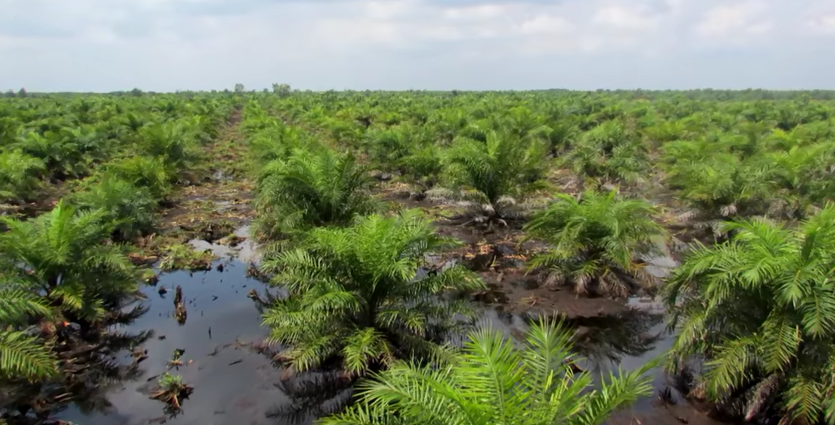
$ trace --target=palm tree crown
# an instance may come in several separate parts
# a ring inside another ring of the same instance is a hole
[[[26,221],[0,216],[0,220],[9,230],[0,235],[0,250],[4,264],[14,274],[39,286],[47,298],[60,304],[64,313],[93,322],[106,312],[106,307],[116,305],[121,297],[135,289],[138,281],[134,267],[118,245],[107,242],[116,226],[107,219],[108,214],[102,210],[90,211],[79,211],[61,200],[52,211]]]
[[[530,236],[541,238],[551,243],[554,247],[547,253],[534,258],[530,266],[534,268],[545,267],[551,272],[549,281],[573,284],[577,293],[586,294],[601,290],[623,296],[628,295],[636,279],[652,280],[651,276],[644,272],[638,260],[639,256],[650,254],[657,250],[658,239],[664,236],[664,229],[653,221],[654,207],[645,201],[636,199],[619,199],[615,191],[600,193],[593,191],[586,191],[579,200],[569,195],[557,194],[557,201],[544,210],[536,214],[526,228]]]
[[[709,247],[698,245],[672,277],[666,295],[669,308],[673,314],[672,325],[678,327],[680,334],[673,348],[673,366],[680,366],[692,358],[705,359],[704,370],[694,393],[739,408],[736,413],[749,419],[766,414],[766,406],[783,406],[778,414],[788,423],[835,423],[835,298],[835,286],[831,279],[835,260],[835,207],[829,204],[817,215],[790,229],[763,219],[727,223],[724,228],[734,236],[729,242]]]
[[[571,332],[561,326],[542,321],[531,328],[522,346],[491,329],[483,329],[472,334],[462,353],[453,353],[445,364],[425,366],[402,362],[375,376],[373,380],[360,384],[360,401],[345,413],[320,420],[319,425],[414,425],[421,424],[444,425],[481,425],[496,424],[519,425],[591,425],[601,423],[614,411],[651,392],[650,380],[644,374],[658,362],[650,362],[639,370],[609,375],[598,389],[590,390],[594,378],[587,372],[575,373],[571,367],[574,357],[571,351]]]
[[[366,190],[370,184],[364,170],[359,166],[351,155],[342,155],[325,148],[295,149],[286,160],[274,160],[267,164],[261,174],[259,182],[257,205],[261,212],[259,230],[270,237],[324,225],[348,225],[355,215],[369,213],[375,208],[373,202]]]
[[[503,196],[518,196],[543,176],[547,168],[545,158],[547,151],[547,145],[538,141],[529,141],[521,140],[489,130],[486,135],[486,140],[482,141],[466,138],[458,138],[447,152],[447,163],[450,168],[450,177],[454,183],[465,188],[475,190],[483,202],[494,206]]]
[[[453,321],[454,314],[468,311],[465,304],[453,301],[445,302],[438,296],[447,291],[480,288],[483,284],[462,267],[453,267],[428,273],[420,271],[426,254],[449,245],[450,241],[435,235],[429,221],[415,211],[404,211],[399,216],[387,218],[377,215],[358,218],[353,226],[348,228],[319,228],[312,231],[305,246],[291,251],[286,251],[265,263],[265,269],[279,272],[272,282],[286,287],[290,296],[267,309],[264,322],[272,328],[271,340],[291,347],[281,354],[296,370],[306,370],[317,367],[330,358],[342,358],[347,371],[358,375],[381,363],[387,363],[400,354],[414,352],[433,352],[434,346],[426,341]]]

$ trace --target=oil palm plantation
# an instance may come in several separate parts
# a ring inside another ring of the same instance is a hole
[[[548,252],[534,258],[531,262],[531,268],[544,268],[549,272],[548,284],[572,284],[577,294],[610,294],[627,297],[635,286],[653,281],[653,277],[644,271],[640,258],[656,252],[665,232],[653,219],[655,211],[652,205],[640,199],[620,199],[615,191],[604,193],[586,190],[579,199],[565,194],[557,194],[557,200],[544,210],[538,212],[526,226],[530,236],[549,242],[553,246]]]
[[[542,180],[547,170],[547,144],[537,139],[529,140],[522,140],[494,131],[487,131],[484,141],[461,137],[457,138],[447,151],[445,162],[448,168],[448,180],[453,186],[462,191],[459,195],[473,203],[473,215],[476,222],[490,222],[514,217],[519,211],[514,209],[521,197],[534,190],[545,186]]]
[[[279,239],[284,236],[306,230],[315,226],[349,224],[355,215],[369,213],[376,207],[367,189],[371,186],[364,170],[351,155],[338,153],[325,148],[306,149],[295,149],[286,159],[272,161],[265,166],[259,178],[256,202],[259,218],[256,224],[257,232],[269,239]]]
[[[543,321],[531,327],[522,345],[489,328],[473,332],[461,353],[452,353],[448,362],[429,366],[400,362],[359,386],[360,401],[344,413],[320,420],[319,425],[415,425],[422,424],[445,425],[477,425],[500,424],[525,425],[591,425],[603,423],[615,410],[651,393],[650,379],[645,374],[657,362],[650,362],[639,370],[608,375],[596,389],[591,389],[594,379],[588,372],[576,373],[571,367],[573,360],[571,332],[560,325]]]
[[[81,211],[61,200],[53,210],[35,218],[23,221],[7,217],[0,217],[0,222],[9,229],[0,235],[0,258],[8,273],[31,282],[71,321],[77,320],[84,326],[94,323],[103,317],[108,309],[118,305],[122,297],[136,289],[137,277],[133,266],[124,254],[122,247],[108,241],[116,227],[107,217],[107,213],[101,210]]]
[[[835,206],[827,205],[820,213],[791,228],[761,218],[725,224],[725,229],[733,235],[730,241],[710,247],[697,245],[672,277],[666,290],[666,299],[673,318],[671,323],[680,333],[672,349],[672,369],[683,368],[689,361],[704,359],[703,365],[691,395],[715,401],[738,416],[751,420],[776,417],[789,424],[835,424],[835,289],[831,277],[835,259]]]
[[[452,241],[435,235],[430,221],[414,211],[408,210],[394,217],[374,215],[357,218],[352,227],[343,228],[319,228],[312,230],[304,247],[284,252],[265,262],[265,269],[278,273],[271,282],[286,289],[290,295],[269,307],[264,316],[264,323],[271,328],[271,340],[287,348],[278,356],[299,372],[323,366],[330,360],[340,359],[345,371],[356,376],[390,363],[397,357],[435,354],[439,348],[430,341],[439,339],[448,327],[455,325],[455,315],[470,312],[463,301],[445,300],[442,296],[450,292],[481,288],[483,284],[462,266],[426,271],[424,256],[450,246]]]

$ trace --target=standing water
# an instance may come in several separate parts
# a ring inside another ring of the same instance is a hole
[[[116,383],[108,391],[109,408],[83,413],[77,408],[71,408],[61,414],[61,419],[87,425],[134,425],[154,423],[165,423],[175,425],[248,424],[271,424],[275,422],[266,418],[266,412],[287,398],[274,384],[279,380],[281,371],[273,367],[268,357],[253,350],[251,344],[263,341],[267,334],[255,304],[246,294],[253,289],[262,293],[266,286],[257,280],[247,277],[245,264],[238,261],[216,262],[215,267],[223,263],[222,270],[191,273],[184,271],[163,274],[156,285],[143,288],[149,310],[131,325],[117,330],[135,332],[153,329],[155,335],[137,348],[148,358],[139,363],[140,375],[136,381]],[[164,403],[149,398],[159,375],[165,372],[182,376],[183,383],[193,386],[195,391],[182,403],[182,409],[176,417],[163,414]],[[187,315],[182,325],[175,319],[173,299],[177,285],[182,288]],[[177,349],[184,351],[181,357],[182,366],[169,368],[169,362]],[[126,352],[121,360],[128,364],[132,361],[131,353]],[[159,291],[163,286],[167,290],[163,295]]]

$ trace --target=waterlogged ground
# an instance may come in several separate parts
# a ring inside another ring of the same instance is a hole
[[[268,288],[261,282],[247,276],[248,263],[258,261],[255,247],[248,240],[233,248],[193,239],[189,244],[200,250],[210,250],[220,258],[212,271],[192,273],[185,271],[162,274],[157,285],[142,288],[149,311],[122,331],[137,332],[153,330],[155,335],[131,352],[126,351],[118,361],[129,365],[137,355],[143,357],[136,380],[109,384],[103,391],[106,401],[93,409],[70,408],[58,415],[61,419],[84,425],[141,425],[150,424],[195,425],[232,424],[236,425],[309,424],[317,417],[339,409],[353,391],[335,374],[319,374],[301,379],[288,379],[283,370],[274,366],[261,344],[267,335],[255,302],[248,295],[252,289],[263,295]],[[514,336],[521,336],[538,313],[555,308],[567,316],[567,323],[577,329],[577,348],[587,359],[580,366],[590,371],[606,373],[617,369],[632,370],[663,354],[672,345],[672,336],[666,333],[662,310],[658,303],[644,297],[630,300],[630,308],[606,299],[575,298],[568,289],[557,291],[545,290],[534,300],[542,304],[526,301],[531,292],[524,284],[525,277],[512,267],[516,252],[508,252],[503,261],[495,261],[493,271],[481,273],[492,286],[490,301],[484,304],[480,325],[488,325]],[[715,423],[683,401],[673,406],[662,406],[653,394],[609,420],[610,425],[677,424],[709,425]],[[175,416],[165,412],[163,403],[148,398],[159,376],[167,371],[182,376],[183,382],[194,387],[194,393],[182,403],[182,410]],[[175,319],[173,299],[177,285],[182,288],[187,312],[186,320],[181,324]],[[663,389],[670,385],[663,370],[654,371],[654,388]],[[661,274],[676,264],[668,259],[651,260]],[[169,362],[177,349],[184,350],[181,366],[171,368]],[[248,237],[245,226],[235,232],[238,236]],[[456,261],[476,261],[465,254]],[[477,241],[472,241],[474,249],[478,249]]]
[[[266,336],[266,330],[260,326],[261,319],[252,299],[247,297],[247,292],[253,289],[264,292],[264,283],[246,277],[246,263],[226,260],[215,263],[224,265],[223,271],[195,272],[180,271],[161,275],[156,286],[143,288],[150,310],[128,328],[134,331],[154,329],[154,336],[140,347],[147,352],[148,358],[139,364],[142,374],[136,382],[114,383],[107,397],[112,406],[108,411],[83,414],[77,409],[69,409],[60,418],[84,425],[133,425],[157,423],[180,424],[271,424],[264,414],[277,403],[282,401],[283,393],[273,385],[279,379],[280,371],[272,367],[268,356],[254,352],[247,344],[262,341]],[[148,394],[158,375],[168,370],[168,362],[177,348],[185,350],[182,359],[184,365],[169,372],[182,375],[183,381],[196,389],[184,403],[182,412],[174,418],[164,416],[162,403],[148,398]],[[174,287],[182,286],[188,317],[183,325],[178,324],[173,315]],[[169,289],[163,296],[158,293],[160,286]],[[130,353],[125,353],[125,361],[130,362]]]

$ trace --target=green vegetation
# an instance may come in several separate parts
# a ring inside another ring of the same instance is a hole
[[[48,378],[57,374],[56,360],[50,351],[49,342],[32,335],[28,331],[27,317],[31,316],[48,317],[52,314],[44,298],[34,293],[24,285],[4,281],[0,286],[0,319],[5,327],[0,330],[0,376],[7,379],[14,379],[21,377],[30,381],[35,381]]]
[[[483,425],[498,423],[521,425],[559,424],[590,425],[602,423],[617,409],[651,393],[650,378],[644,374],[654,366],[652,362],[633,372],[609,375],[599,387],[592,390],[593,378],[590,373],[573,371],[575,355],[571,351],[572,332],[558,324],[541,321],[529,330],[521,347],[501,333],[490,329],[483,329],[471,334],[461,353],[451,354],[446,362],[439,365],[423,366],[415,363],[399,362],[360,386],[360,402],[345,413],[319,421],[324,425],[418,424]]]
[[[370,213],[375,208],[367,190],[371,184],[366,174],[351,155],[341,155],[325,148],[313,150],[297,149],[290,152],[286,159],[271,161],[264,166],[258,181],[258,197],[256,201],[259,214],[258,230],[268,238],[276,238],[312,228],[316,226],[348,224],[356,214]]]
[[[191,239],[240,241],[228,234],[253,219],[252,234],[261,245],[263,270],[249,270],[272,281],[280,294],[258,300],[273,341],[281,344],[276,362],[299,374],[333,372],[365,389],[356,405],[327,423],[490,423],[601,423],[615,409],[647,393],[642,369],[590,390],[591,377],[568,366],[568,329],[538,325],[527,335],[525,352],[488,329],[473,333],[462,351],[454,348],[478,303],[507,296],[509,310],[550,314],[570,297],[576,315],[597,316],[609,311],[579,312],[582,301],[618,303],[623,297],[663,290],[675,338],[669,370],[691,387],[687,396],[705,401],[730,418],[789,425],[835,425],[835,286],[831,283],[835,230],[835,92],[700,91],[366,92],[301,92],[280,83],[261,93],[238,86],[224,92],[73,94],[20,93],[0,100],[0,395],[0,423],[36,423],[68,400],[51,401],[66,387],[81,388],[99,348],[114,337],[112,324],[125,324],[144,310],[124,311],[142,281],[155,284],[157,270],[141,270],[135,263],[164,269],[210,269],[215,258],[186,244]],[[163,376],[158,397],[174,409],[192,389],[173,376]],[[685,261],[666,279],[649,276],[646,261],[668,253]],[[576,297],[614,297],[610,300],[572,300]],[[97,357],[112,360],[118,351]],[[487,372],[500,381],[485,382]]]
[[[674,324],[679,324],[680,334],[673,348],[674,367],[681,367],[694,357],[705,358],[704,370],[693,391],[697,396],[718,400],[749,420],[772,414],[771,409],[780,406],[777,414],[789,423],[831,423],[835,418],[835,381],[835,290],[830,279],[835,261],[835,206],[827,205],[821,212],[791,228],[763,219],[755,219],[725,224],[725,229],[733,235],[730,241],[710,247],[698,246],[689,256],[670,281],[667,291],[668,304],[674,306]]]
[[[266,269],[277,273],[272,282],[290,291],[287,298],[271,306],[265,314],[264,323],[271,327],[271,339],[287,348],[279,356],[297,370],[304,371],[320,366],[332,357],[342,358],[345,370],[353,374],[362,374],[390,363],[395,359],[417,353],[432,356],[440,349],[425,339],[440,342],[446,330],[454,325],[455,315],[470,312],[463,302],[443,302],[437,297],[447,291],[477,289],[483,285],[461,266],[453,267],[428,275],[419,271],[425,254],[449,246],[451,241],[435,236],[428,220],[412,210],[390,218],[374,215],[358,219],[348,228],[317,228],[310,233],[304,247],[282,253],[265,264]]]
[[[54,305],[60,308],[61,314],[82,323],[98,323],[112,309],[119,306],[121,297],[135,290],[138,276],[120,245],[100,243],[111,236],[116,226],[106,219],[107,213],[102,210],[81,211],[61,201],[52,211],[25,221],[2,217],[0,222],[9,229],[0,236],[0,250],[4,255],[2,264],[4,271],[17,278],[32,292],[42,294]]]
[[[547,240],[553,247],[550,251],[534,258],[530,264],[532,268],[543,267],[549,271],[547,282],[571,284],[577,294],[608,293],[624,297],[632,293],[635,283],[653,283],[652,276],[644,272],[639,257],[660,253],[657,247],[663,243],[664,229],[653,220],[654,210],[650,204],[642,200],[619,199],[614,191],[604,194],[586,190],[579,199],[569,195],[557,195],[557,201],[546,209],[537,213],[525,227],[531,236]]]

